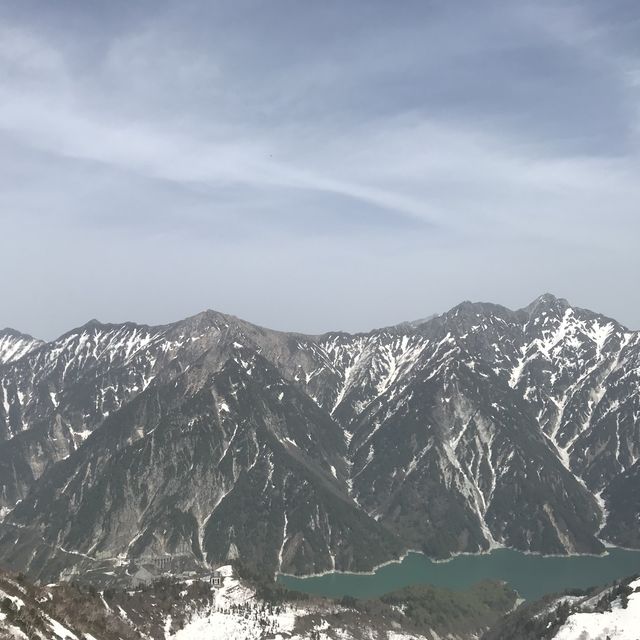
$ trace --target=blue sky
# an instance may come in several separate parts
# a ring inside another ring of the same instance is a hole
[[[413,2],[260,0],[84,3],[79,2],[0,2],[0,264],[4,278],[0,322],[48,339],[95,316],[104,321],[168,322],[211,307],[275,328],[314,332],[332,329],[363,330],[443,311],[465,299],[487,300],[518,308],[546,290],[640,328],[637,282],[640,271],[640,5],[636,2]]]

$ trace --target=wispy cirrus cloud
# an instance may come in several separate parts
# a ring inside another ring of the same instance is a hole
[[[640,325],[640,309],[627,292],[640,265],[634,247],[640,230],[639,203],[638,89],[640,10],[625,2],[605,10],[597,3],[490,2],[479,5],[431,3],[344,5],[247,0],[237,3],[140,3],[99,8],[100,14],[66,1],[39,10],[29,2],[0,9],[0,221],[9,243],[2,268],[23,273],[5,292],[6,322],[49,336],[88,315],[162,322],[211,305],[268,324],[316,331],[328,327],[362,328],[422,315],[467,298],[488,298],[517,306],[547,288]],[[52,288],[71,298],[55,321],[38,321],[40,299],[23,292]],[[162,296],[162,304],[137,293],[142,280],[151,292],[169,282],[183,282],[175,297]],[[286,281],[314,283],[304,291],[302,306],[288,309]],[[105,261],[127,264],[138,277],[124,282]],[[330,305],[330,299],[351,301],[354,290],[365,292],[370,305]],[[79,280],[76,256],[90,266]]]

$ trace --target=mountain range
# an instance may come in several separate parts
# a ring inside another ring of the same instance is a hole
[[[640,334],[609,318],[546,294],[519,311],[492,304],[464,302],[442,315],[359,334],[332,332],[317,336],[272,331],[212,310],[176,323],[160,326],[91,322],[47,343],[8,329],[0,333],[0,563],[48,580],[95,564],[123,563],[142,556],[188,555],[195,563],[218,564],[237,556],[261,571],[302,574],[333,570],[367,570],[412,548],[441,559],[460,552],[475,553],[501,546],[545,554],[602,553],[607,544],[640,548]]]

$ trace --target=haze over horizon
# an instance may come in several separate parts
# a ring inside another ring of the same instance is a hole
[[[211,308],[272,328],[312,333],[366,330],[443,312],[467,298],[521,308],[546,291],[616,319],[632,329],[640,329],[640,299],[637,295],[640,185],[640,7],[635,2],[489,2],[481,4],[432,2],[303,4],[285,0],[224,2],[46,3],[0,3],[0,218],[3,282],[0,323],[48,340],[95,317],[104,322],[168,323]]]
[[[339,327],[328,327],[319,331],[307,332],[299,330],[295,327],[278,327],[270,326],[254,321],[250,318],[241,317],[220,309],[207,308],[195,313],[161,322],[150,322],[129,318],[123,318],[118,320],[94,318],[89,319],[68,327],[60,333],[52,336],[44,336],[36,335],[12,326],[0,327],[0,332],[4,330],[16,331],[47,342],[55,340],[66,333],[94,322],[105,325],[126,323],[128,322],[144,326],[158,326],[171,324],[208,311],[218,312],[229,316],[238,317],[239,319],[264,328],[278,331],[311,335],[320,335],[333,332],[344,332],[353,334],[360,333],[365,333],[388,327],[401,325],[405,323],[424,322],[444,314],[465,302],[499,304],[492,301],[476,301],[464,300],[449,308],[426,314],[419,318],[402,319],[396,322],[381,325],[347,329]],[[556,296],[547,292],[530,301],[526,304],[516,306],[500,305],[515,311],[534,303],[537,299],[547,295],[562,299],[562,296]],[[594,309],[588,309],[606,317],[609,315]],[[633,331],[637,331],[636,327],[627,326],[625,327]],[[566,301],[575,308],[580,308],[579,305],[575,305],[570,301]],[[611,319],[620,322],[616,317]]]

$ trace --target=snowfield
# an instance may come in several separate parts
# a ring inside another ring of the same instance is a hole
[[[630,587],[636,591],[629,596],[627,608],[623,610],[620,598],[612,603],[611,611],[604,612],[578,613],[571,615],[555,636],[555,640],[604,640],[608,638],[612,640],[638,640],[640,636],[640,578],[630,583]]]
[[[216,590],[214,604],[207,610],[195,612],[190,621],[180,630],[174,633],[170,632],[171,618],[167,618],[165,626],[165,640],[201,640],[208,638],[219,640],[257,640],[264,637],[268,637],[274,640],[307,640],[312,637],[318,640],[354,640],[362,638],[382,639],[377,630],[360,628],[357,635],[344,628],[332,628],[313,606],[306,607],[288,604],[270,607],[256,598],[252,590],[244,586],[234,577],[230,565],[219,569],[225,577],[222,587]],[[414,634],[408,635],[395,631],[388,631],[387,636],[388,640],[428,640],[424,637]],[[298,618],[310,616],[302,634],[294,632]],[[336,606],[337,612],[342,607]]]
[[[248,640],[262,637],[265,632],[271,633],[273,638],[283,638],[283,632],[289,637],[295,623],[296,615],[289,607],[275,607],[273,612],[263,611],[263,605],[255,599],[254,592],[241,584],[234,577],[230,566],[219,568],[224,577],[223,586],[215,591],[215,599],[209,610],[197,612],[186,626],[174,634],[169,632],[170,618],[166,627],[167,631],[165,637],[169,640],[198,640],[202,638],[218,638],[226,640]]]

